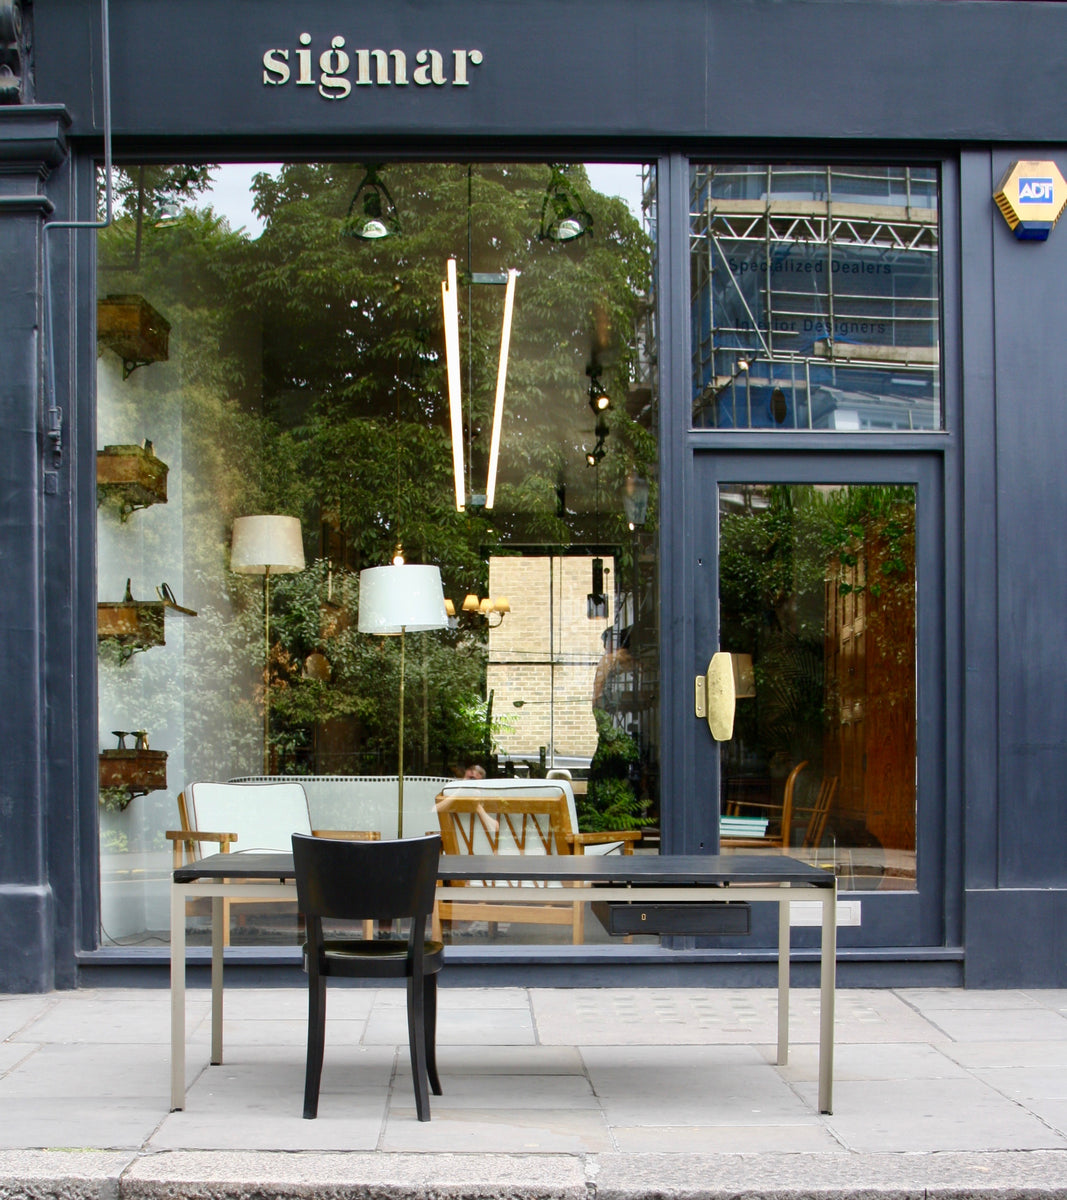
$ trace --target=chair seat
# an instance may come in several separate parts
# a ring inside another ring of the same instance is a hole
[[[354,976],[368,976],[402,978],[408,974],[408,944],[406,940],[390,939],[365,940],[355,939],[324,939],[323,948],[328,970],[331,975],[344,976],[350,972]],[[443,943],[427,939],[424,943],[424,968],[427,974],[441,970],[443,962]]]

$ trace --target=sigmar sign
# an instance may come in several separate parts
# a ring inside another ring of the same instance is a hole
[[[267,87],[314,88],[324,99],[335,101],[348,98],[355,87],[468,87],[471,81],[471,71],[483,62],[483,51],[472,48],[442,50],[425,47],[417,49],[350,47],[342,34],[334,35],[325,46],[315,47],[311,33],[304,32],[299,35],[295,46],[270,48],[262,56],[262,82]]]

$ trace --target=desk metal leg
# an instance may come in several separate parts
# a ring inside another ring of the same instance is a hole
[[[184,1109],[185,1081],[185,992],[186,970],[185,899],[181,889],[172,883],[171,890],[171,1111]]]
[[[789,1009],[790,975],[791,889],[785,889],[785,898],[779,900],[778,991],[778,1019],[777,1064],[782,1067],[788,1064],[789,1035]]]
[[[220,1065],[223,1060],[223,961],[225,905],[223,897],[215,895],[212,899],[212,949],[211,974],[211,1065]]]
[[[837,890],[835,877],[833,888],[823,891],[822,912],[820,994],[819,1109],[820,1113],[832,1113],[832,1101],[835,1011]]]

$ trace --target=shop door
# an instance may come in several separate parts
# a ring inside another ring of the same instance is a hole
[[[930,456],[870,454],[744,454],[699,453],[694,466],[700,509],[695,633],[698,675],[716,650],[732,654],[738,691],[731,737],[716,743],[704,721],[692,721],[698,777],[716,781],[689,834],[706,849],[718,843],[722,853],[787,853],[836,872],[840,891],[862,901],[846,910],[862,922],[846,935],[850,944],[899,945],[941,944],[944,874],[943,509],[939,462]]]

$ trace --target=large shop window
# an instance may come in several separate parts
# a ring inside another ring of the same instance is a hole
[[[939,351],[939,238],[937,170],[927,166],[832,166],[696,164],[691,168],[692,418],[694,427],[722,429],[886,431],[939,430],[942,426]]]
[[[120,217],[98,238],[98,534],[101,936],[104,945],[167,942],[168,882],[181,794],[190,782],[295,777],[306,785],[312,827],[389,837],[419,835],[442,825],[441,788],[465,776],[558,785],[564,802],[521,835],[570,847],[547,822],[569,821],[575,834],[616,831],[640,853],[656,853],[659,818],[657,405],[652,278],[655,174],[642,165],[409,163],[123,166]],[[386,637],[363,631],[360,572],[393,562],[439,569],[446,603],[439,627]],[[608,941],[592,916],[582,922],[552,895],[539,920],[498,925],[453,919],[445,935],[456,943]],[[294,943],[299,935],[293,907],[241,905],[228,918],[232,943]],[[233,812],[234,852],[262,847],[273,822]],[[477,837],[507,834],[507,811],[478,822]],[[208,938],[207,915],[189,905],[190,938]]]

